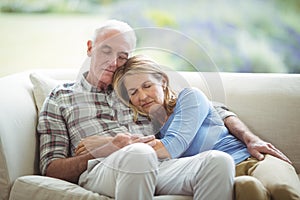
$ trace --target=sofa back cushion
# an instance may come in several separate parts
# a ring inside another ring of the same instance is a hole
[[[299,121],[300,117],[300,74],[223,74],[224,86],[226,90],[226,103],[249,127],[254,133],[266,141],[270,142],[287,155],[291,160],[298,173],[300,174],[300,125]]]

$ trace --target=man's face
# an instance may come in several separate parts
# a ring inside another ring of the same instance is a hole
[[[116,69],[121,66],[124,65],[128,58],[130,51],[131,51],[129,42],[128,42],[126,34],[121,34],[116,31],[111,31],[103,35],[98,37],[95,42],[88,50],[88,55],[91,56],[91,64],[90,71],[87,78],[91,84],[100,88],[105,88],[112,83],[113,75]]]

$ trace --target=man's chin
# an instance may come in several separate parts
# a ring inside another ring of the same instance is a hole
[[[101,90],[105,90],[109,87],[108,86],[112,84],[111,80],[110,82],[104,81],[99,81],[98,84],[98,88],[103,89]]]
[[[104,84],[108,85],[112,84],[113,79],[113,75],[109,74],[110,75],[106,74],[102,74],[99,78],[99,83],[102,82]]]

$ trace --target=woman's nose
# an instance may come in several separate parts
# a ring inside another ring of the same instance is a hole
[[[139,94],[139,99],[142,100],[146,99],[147,95],[142,89],[140,89]]]

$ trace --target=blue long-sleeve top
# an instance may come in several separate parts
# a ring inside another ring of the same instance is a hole
[[[174,158],[191,156],[207,150],[219,150],[230,154],[233,158],[236,164],[250,157],[250,155],[244,143],[243,143],[231,134],[225,126],[222,120],[205,95],[199,90],[195,88],[185,88],[179,93],[177,102],[173,112],[169,117],[167,121],[160,130],[159,137],[173,159]]]

